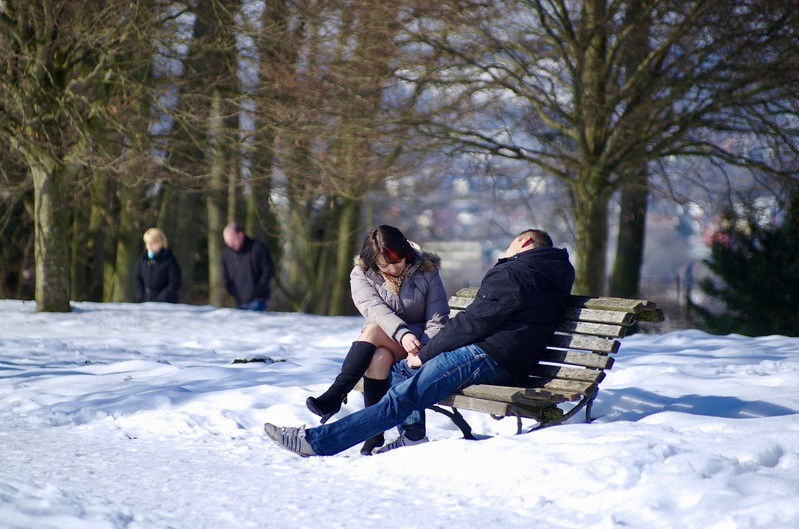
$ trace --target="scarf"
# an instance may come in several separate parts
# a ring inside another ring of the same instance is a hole
[[[397,277],[381,272],[380,273],[383,278],[391,291],[396,295],[399,296],[399,292],[402,284],[404,280],[409,274],[411,267],[407,266],[401,275]]]

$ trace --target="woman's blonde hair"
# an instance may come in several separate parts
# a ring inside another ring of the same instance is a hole
[[[161,229],[156,227],[148,229],[143,236],[143,240],[146,244],[152,242],[160,242],[164,248],[168,248],[168,244],[167,237]]]

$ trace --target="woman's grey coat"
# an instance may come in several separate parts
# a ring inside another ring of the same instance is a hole
[[[398,297],[390,288],[379,272],[367,267],[360,258],[356,256],[355,265],[350,275],[352,299],[367,323],[377,323],[388,336],[400,343],[406,332],[412,332],[424,344],[442,329],[449,317],[449,307],[445,290],[439,275],[440,258],[435,254],[415,249],[416,258],[410,272],[403,282]]]

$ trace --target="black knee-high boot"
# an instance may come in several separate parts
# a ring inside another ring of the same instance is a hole
[[[366,407],[370,406],[380,401],[384,395],[389,391],[390,383],[388,379],[381,380],[364,377],[363,391],[364,405]],[[365,441],[360,451],[361,455],[371,455],[373,449],[381,447],[384,443],[384,434],[381,433]]]
[[[322,416],[320,421],[323,425],[329,418],[340,410],[343,401],[366,371],[376,349],[375,345],[365,341],[355,341],[345,357],[340,373],[329,388],[324,393],[317,397],[307,397],[306,404],[308,409],[317,415]]]

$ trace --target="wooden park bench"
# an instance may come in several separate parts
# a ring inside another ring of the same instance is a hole
[[[517,433],[522,433],[522,418],[534,419],[538,423],[527,431],[563,423],[585,408],[586,422],[590,422],[592,404],[597,395],[599,385],[615,361],[611,356],[619,350],[621,340],[633,326],[640,322],[658,323],[664,321],[664,314],[652,301],[621,298],[576,296],[572,294],[552,339],[526,387],[483,385],[472,385],[441,401],[430,408],[446,415],[459,427],[467,439],[474,439],[471,428],[459,410],[467,410],[489,414],[496,419],[514,416],[517,420]],[[478,288],[467,288],[459,291],[449,299],[451,311],[450,317],[454,317],[473,301]],[[356,389],[363,390],[360,384]]]

